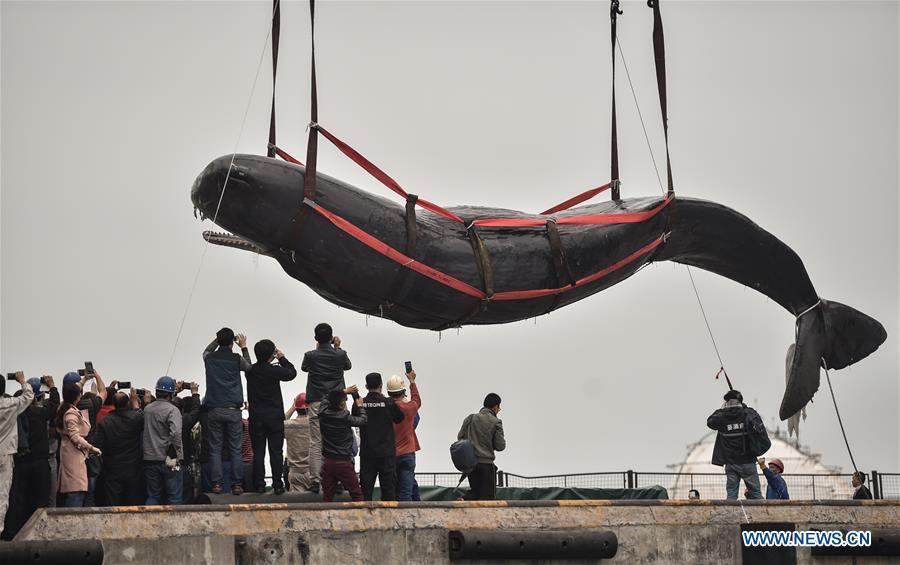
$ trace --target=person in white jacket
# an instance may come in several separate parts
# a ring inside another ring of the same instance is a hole
[[[17,397],[0,396],[0,526],[4,522],[8,506],[14,463],[14,455],[18,450],[18,434],[17,419],[31,404],[34,398],[32,386],[26,383],[24,372],[15,372],[15,380],[21,386],[22,394]],[[6,382],[4,379],[1,391],[5,393]]]

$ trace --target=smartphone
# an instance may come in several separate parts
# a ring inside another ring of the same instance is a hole
[[[126,389],[130,389],[131,387],[131,382],[119,382],[118,385],[118,389],[121,390]]]
[[[84,377],[85,375],[85,369],[80,369],[77,371],[79,376]]]
[[[139,398],[143,398],[145,394],[145,389],[137,389],[135,392]]]
[[[84,365],[85,365],[85,370],[86,374],[90,375],[94,375],[94,370],[93,365],[91,361],[86,361]]]
[[[412,366],[411,361],[405,361],[405,371],[407,374],[411,372],[412,372]]]
[[[7,373],[7,380],[16,380],[16,373]]]

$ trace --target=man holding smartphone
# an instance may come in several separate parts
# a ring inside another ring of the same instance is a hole
[[[276,495],[284,494],[283,471],[283,447],[285,436],[281,383],[293,380],[298,375],[295,367],[275,345],[271,340],[265,339],[255,344],[254,350],[257,361],[250,372],[246,373],[248,397],[249,430],[253,454],[253,468],[254,490],[265,493],[265,452],[268,444],[273,490]]]
[[[316,349],[306,352],[300,369],[308,373],[306,393],[310,431],[309,467],[311,479],[313,483],[311,490],[317,492],[319,488],[322,459],[322,440],[319,422],[319,415],[322,409],[322,402],[332,390],[342,390],[349,395],[357,391],[357,386],[345,387],[344,371],[351,369],[351,363],[347,354],[341,347],[341,339],[334,335],[330,324],[320,323],[315,327],[314,336],[317,344]]]
[[[0,526],[4,523],[8,505],[13,472],[13,456],[18,452],[18,418],[31,404],[34,398],[34,392],[31,386],[26,382],[24,372],[19,372],[7,374],[7,380],[13,380],[18,383],[22,391],[21,395],[17,397],[0,397]],[[5,393],[6,381],[3,381],[3,388],[0,393]]]
[[[205,366],[207,391],[203,404],[208,410],[211,491],[216,494],[222,493],[223,468],[221,455],[226,438],[231,458],[232,494],[239,495],[243,493],[243,467],[240,463],[242,459],[243,427],[241,413],[243,402],[243,387],[241,379],[241,372],[247,372],[253,369],[246,343],[246,338],[243,334],[235,335],[232,329],[226,327],[218,331],[215,340],[202,352]],[[232,347],[236,342],[242,351],[240,355],[233,352]]]
[[[409,382],[409,387],[411,398],[407,399],[406,390],[403,385],[403,379],[397,375],[392,375],[387,382],[387,391],[389,395],[403,414],[404,418],[398,423],[394,423],[397,482],[397,501],[411,501],[415,479],[416,451],[421,450],[414,426],[415,417],[421,406],[421,400],[416,382],[416,372],[412,370],[411,364],[407,363],[409,370],[406,375]]]

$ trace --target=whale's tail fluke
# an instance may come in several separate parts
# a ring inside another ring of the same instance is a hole
[[[829,369],[842,369],[864,358],[873,352],[886,340],[887,334],[883,326],[876,320],[867,315],[841,303],[824,300],[799,316],[796,323],[796,344],[793,357],[789,362],[786,388],[779,414],[782,420],[788,419],[804,408],[820,386],[820,370],[823,365]]]

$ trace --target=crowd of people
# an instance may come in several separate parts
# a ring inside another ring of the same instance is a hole
[[[382,501],[408,501],[420,499],[415,479],[416,453],[421,447],[416,433],[422,401],[412,366],[407,362],[406,378],[372,372],[365,376],[366,396],[345,382],[345,371],[352,369],[350,358],[328,324],[319,324],[314,328],[315,348],[305,353],[299,370],[306,373],[306,388],[286,409],[280,384],[294,380],[299,372],[272,340],[264,339],[254,344],[255,364],[251,359],[245,336],[223,327],[202,353],[206,377],[203,397],[198,383],[159,377],[153,390],[140,389],[125,381],[112,381],[107,385],[91,363],[63,377],[61,394],[52,375],[27,380],[22,372],[8,374],[8,382],[15,381],[21,389],[0,399],[0,525],[4,525],[1,539],[11,539],[38,507],[180,504],[193,502],[201,493],[240,495],[248,491],[267,493],[265,457],[268,450],[272,494],[281,495],[287,490],[320,494],[323,501],[331,502],[341,488],[355,501],[372,500],[377,480]],[[502,423],[497,417],[501,398],[492,392],[486,397],[483,410],[466,418],[458,437],[470,440],[478,453],[478,465],[469,475],[470,488],[466,500],[493,498],[496,479],[494,453],[505,448]],[[357,475],[355,457],[361,458]]]
[[[345,372],[353,368],[349,356],[329,325],[321,322],[314,329],[316,348],[305,353],[299,370],[307,374],[305,390],[285,409],[281,385],[298,377],[298,370],[272,340],[264,339],[254,344],[255,364],[251,359],[246,337],[223,327],[203,352],[206,391],[201,398],[199,384],[161,376],[152,390],[139,389],[124,381],[106,383],[90,362],[63,377],[61,395],[51,375],[26,380],[22,372],[8,374],[5,383],[15,381],[21,389],[0,399],[0,524],[4,525],[1,539],[11,539],[37,508],[48,506],[102,506],[191,503],[202,493],[267,492],[265,458],[268,453],[274,495],[290,491],[320,493],[322,501],[331,502],[341,488],[355,501],[372,500],[377,480],[382,501],[410,501],[420,499],[415,478],[416,454],[421,448],[416,432],[422,404],[416,373],[407,361],[405,377],[393,374],[385,381],[377,371],[365,375],[365,395],[345,382]],[[718,432],[711,463],[725,467],[727,499],[737,499],[741,480],[748,499],[763,499],[757,465],[768,482],[765,499],[789,499],[782,460],[760,458],[770,444],[759,413],[745,404],[739,391],[729,390],[721,407],[708,417],[707,425]],[[495,453],[507,447],[500,413],[501,397],[490,392],[478,412],[466,416],[457,435],[470,451],[471,464],[464,470],[470,487],[463,500],[494,499],[496,480]],[[853,476],[854,498],[872,498],[861,472]],[[701,495],[692,489],[691,499]]]

